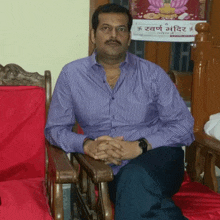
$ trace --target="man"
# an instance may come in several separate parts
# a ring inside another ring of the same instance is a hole
[[[191,144],[194,139],[193,132],[193,119],[185,104],[168,76],[160,67],[127,52],[131,39],[130,32],[132,20],[128,10],[118,5],[108,4],[98,8],[93,15],[91,40],[95,44],[96,50],[91,56],[71,62],[64,67],[59,77],[54,91],[45,132],[46,138],[53,144],[60,147],[67,152],[74,152],[85,153],[96,159],[103,160],[112,167],[115,177],[113,182],[109,183],[110,195],[115,204],[115,220],[141,220],[148,219],[155,220],[186,219],[181,213],[180,209],[175,206],[171,198],[179,189],[183,179],[184,167],[182,146]],[[84,135],[73,133],[72,128],[76,119],[84,131]]]

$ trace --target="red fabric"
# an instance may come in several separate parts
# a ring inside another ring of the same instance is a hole
[[[49,213],[49,208],[45,193],[44,183],[42,178],[36,178],[34,179],[18,180],[14,180],[10,181],[0,182],[0,195],[1,199],[0,212],[0,219],[3,220],[53,220]]]
[[[43,88],[31,86],[20,86],[14,87],[0,86],[0,169],[0,220],[53,220],[49,213],[49,208],[47,198],[45,194],[44,180],[45,174],[45,139],[44,135],[45,119],[45,91]]]
[[[84,133],[81,127],[78,125],[77,128],[77,133],[80,134],[84,134]]]
[[[214,192],[208,188],[208,187],[196,182],[191,182],[187,174],[185,172],[185,178],[180,189],[178,193],[173,196],[173,199],[176,205],[181,208],[183,215],[189,219],[190,220],[219,220],[220,218],[220,194]]]
[[[16,87],[6,86],[0,86],[0,161],[0,181],[39,177],[44,177],[45,173],[45,139],[44,135],[45,117],[45,92],[43,88],[31,86],[20,86]]]

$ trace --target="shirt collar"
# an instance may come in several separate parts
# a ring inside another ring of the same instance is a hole
[[[125,68],[123,67],[127,68],[130,67],[134,68],[135,64],[134,59],[132,54],[128,52],[126,52],[126,57],[124,61],[120,64],[120,68]],[[92,69],[93,67],[96,68],[95,66],[100,66],[102,65],[98,63],[96,59],[97,52],[95,50],[92,55],[90,57],[90,64]]]
[[[127,52],[126,51],[126,56],[125,61],[123,61],[120,65],[121,68],[126,67],[134,67],[135,65],[133,64],[135,64],[134,60],[135,62],[133,55],[131,53]]]
[[[95,65],[100,65],[96,60],[96,56],[97,54],[95,50],[90,57],[91,59],[90,58],[91,63],[91,67],[93,67]]]

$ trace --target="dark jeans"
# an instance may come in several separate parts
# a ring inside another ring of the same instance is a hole
[[[115,220],[169,220],[187,220],[182,214],[181,211],[178,207],[177,208],[171,198],[179,189],[183,180],[184,172],[184,153],[181,147],[167,147],[163,146],[149,151],[132,160],[126,165],[120,169],[119,173],[115,177],[113,181],[109,183],[110,196],[115,205]]]

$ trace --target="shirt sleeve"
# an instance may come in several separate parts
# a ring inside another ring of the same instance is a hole
[[[194,124],[194,120],[184,101],[180,96],[178,91],[176,87],[167,74],[159,66],[156,70],[156,74],[155,85],[156,89],[155,99],[157,104],[158,116],[158,121],[161,125],[159,129],[154,133],[145,135],[145,130],[146,129],[142,128],[138,131],[140,136],[145,137],[152,146],[153,149],[158,147],[165,146],[177,147],[178,146],[187,146],[191,144],[194,140],[193,128]]]
[[[77,134],[72,131],[72,129],[76,121],[75,118],[73,101],[72,97],[71,90],[68,83],[68,76],[65,71],[65,66],[59,75],[53,94],[52,99],[49,110],[48,117],[45,129],[45,135],[47,140],[52,144],[56,146],[60,147],[66,152],[73,152],[84,153],[83,148],[83,142],[87,135]]]

